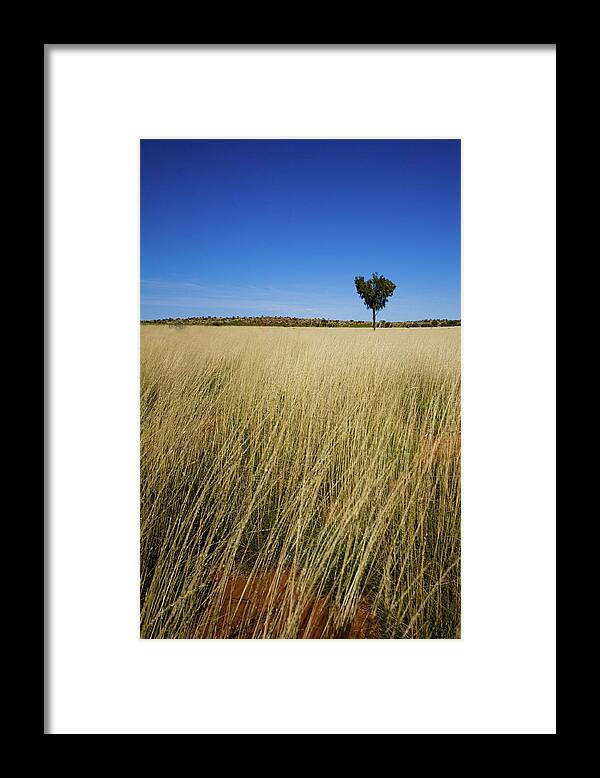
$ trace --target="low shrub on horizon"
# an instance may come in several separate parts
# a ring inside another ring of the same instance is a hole
[[[152,320],[141,320],[142,325],[165,325],[174,326],[178,325],[199,326],[241,326],[322,327],[339,327],[372,328],[372,323],[368,321],[344,320],[316,318],[274,317],[268,316],[252,317],[203,317],[171,318]],[[397,328],[452,327],[461,326],[461,320],[441,319],[428,319],[415,321],[395,322],[381,321],[377,322],[377,328]]]

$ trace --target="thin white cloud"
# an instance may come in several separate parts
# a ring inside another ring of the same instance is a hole
[[[150,278],[141,280],[141,307],[146,310],[157,309],[164,310],[164,316],[175,315],[199,315],[291,315],[359,320],[368,319],[370,314],[355,294],[353,288],[345,290],[299,285],[286,289],[269,285],[252,285],[226,284],[206,285],[199,279],[184,281]],[[422,297],[412,294],[395,294],[379,317],[386,320],[404,320],[426,318],[456,318],[448,313],[453,306],[438,297],[428,299],[428,304],[424,307]]]

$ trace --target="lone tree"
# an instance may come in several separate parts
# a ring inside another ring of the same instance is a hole
[[[365,281],[364,277],[360,276],[355,277],[355,284],[357,292],[362,299],[366,307],[372,310],[373,318],[373,329],[375,330],[376,311],[382,310],[385,306],[388,298],[392,296],[396,286],[393,282],[386,278],[375,273],[373,273],[371,278]]]

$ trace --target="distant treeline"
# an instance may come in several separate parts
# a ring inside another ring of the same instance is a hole
[[[318,318],[275,317],[271,316],[246,317],[232,316],[234,317],[207,317],[169,318],[157,320],[145,320],[140,324],[159,324],[179,327],[189,325],[214,326],[265,326],[296,327],[361,327],[368,328],[372,327],[372,323],[368,321],[346,320]],[[460,326],[462,320],[436,319],[426,319],[413,321],[395,322],[381,321],[377,322],[377,328],[386,328],[441,327]]]

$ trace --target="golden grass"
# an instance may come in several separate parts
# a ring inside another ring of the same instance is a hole
[[[363,330],[357,329],[226,328],[190,327],[180,331],[162,326],[144,326],[141,335],[141,637],[148,638],[232,637],[283,638],[306,637],[306,618],[314,602],[325,603],[319,614],[323,637],[348,636],[348,624],[366,608],[376,620],[378,638],[460,638],[460,328]],[[254,581],[260,581],[262,606],[245,609]],[[231,598],[232,581],[246,580],[238,599]],[[282,579],[294,582],[282,591]]]

